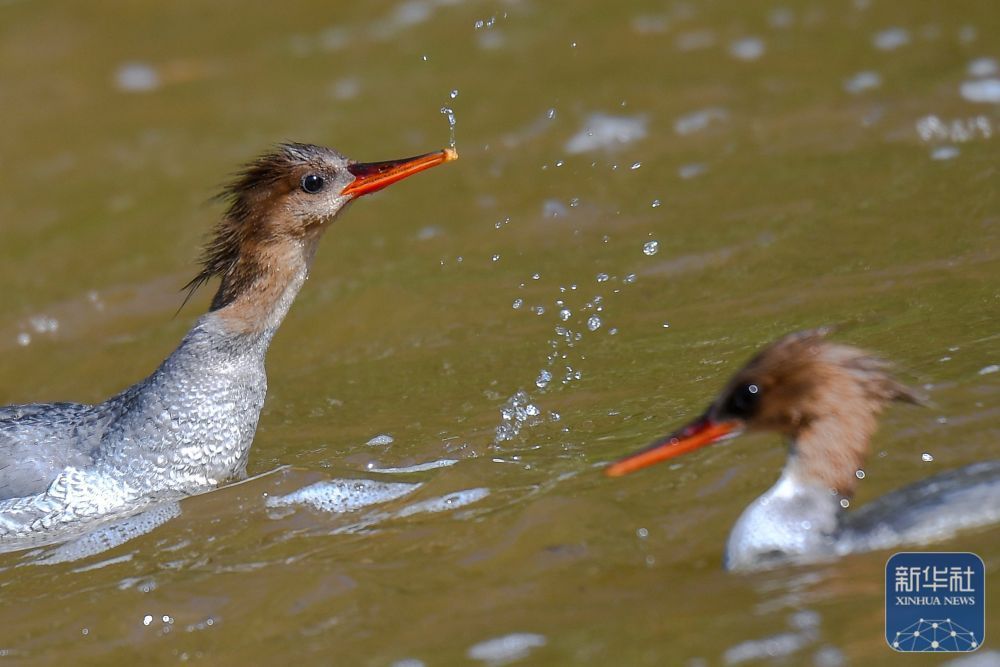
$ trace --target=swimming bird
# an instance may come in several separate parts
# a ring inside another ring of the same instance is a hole
[[[923,544],[948,538],[960,530],[1000,522],[1000,460],[990,460],[947,471],[885,495],[855,511],[846,511],[860,478],[879,415],[891,401],[922,403],[918,394],[891,377],[888,363],[862,350],[828,340],[826,328],[788,334],[763,349],[736,373],[703,414],[668,436],[604,469],[607,475],[617,477],[750,430],[778,432],[790,441],[789,456],[777,483],[747,507],[731,530],[725,553],[726,569],[741,570],[758,569],[789,561],[808,562],[851,553],[908,544]]]
[[[213,488],[225,480],[243,476],[267,388],[264,360],[269,344],[306,279],[321,236],[352,200],[458,156],[452,148],[411,158],[371,163],[353,162],[331,148],[287,142],[246,165],[222,194],[229,204],[204,250],[200,271],[188,286],[191,291],[214,277],[220,281],[208,312],[200,317],[172,354],[148,377],[100,404],[56,403],[0,407],[0,551],[21,547],[27,537],[34,544],[61,527],[85,524],[120,511],[131,510],[155,499],[186,495]]]

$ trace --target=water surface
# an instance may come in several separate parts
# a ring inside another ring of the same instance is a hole
[[[121,545],[92,556],[94,541],[59,551],[0,555],[0,653],[34,665],[73,657],[75,663],[131,664],[139,654],[158,663],[428,665],[473,664],[738,664],[772,656],[796,664],[861,664],[897,660],[882,640],[884,552],[754,575],[729,576],[719,567],[726,533],[744,506],[775,479],[785,451],[774,437],[748,437],[624,479],[604,479],[598,468],[697,414],[733,370],[760,345],[793,329],[834,323],[838,339],[873,349],[896,361],[900,377],[930,395],[931,408],[894,407],[885,415],[855,505],[931,473],[996,456],[998,442],[1000,225],[997,155],[1000,13],[991,3],[861,1],[663,3],[434,1],[339,3],[112,5],[0,1],[0,183],[0,304],[0,403],[102,399],[151,372],[208,303],[206,291],[175,315],[201,239],[221,209],[209,199],[234,168],[277,140],[327,143],[362,161],[405,156],[446,146],[449,127],[439,108],[452,107],[461,159],[356,204],[326,237],[312,274],[268,356],[270,392],[250,460],[250,480],[141,517]],[[996,529],[962,536],[941,548],[977,552],[995,581],[1000,563]],[[987,615],[995,639],[1000,607],[992,594]]]

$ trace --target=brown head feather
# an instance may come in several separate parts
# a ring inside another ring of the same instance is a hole
[[[201,271],[184,287],[189,292],[185,301],[201,286],[215,276],[223,281],[211,304],[211,311],[224,307],[248,286],[261,269],[257,262],[260,253],[254,251],[281,235],[301,234],[308,225],[304,220],[298,227],[274,225],[275,212],[283,205],[283,199],[298,188],[301,175],[311,170],[327,173],[331,171],[331,163],[347,163],[346,158],[331,149],[308,144],[285,143],[252,161],[236,173],[217,198],[228,203],[228,208],[213,230],[200,256]]]
[[[750,429],[780,431],[795,442],[794,463],[803,474],[845,495],[851,494],[857,480],[855,474],[862,465],[880,413],[890,401],[922,403],[918,394],[893,378],[889,372],[891,364],[858,348],[825,340],[828,329],[815,329],[787,335],[762,350],[736,374],[713,407],[722,417],[739,391],[752,384],[759,388],[759,400],[744,420]]]

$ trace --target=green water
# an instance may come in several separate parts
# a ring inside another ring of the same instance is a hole
[[[999,105],[962,98],[971,61],[1000,57],[1000,8],[980,1],[605,2],[117,3],[27,2],[0,2],[0,306],[0,403],[61,400],[98,401],[151,372],[208,303],[203,292],[175,316],[201,240],[221,208],[209,200],[228,173],[276,140],[326,143],[359,160],[389,159],[440,148],[449,140],[443,105],[455,108],[460,159],[358,203],[328,232],[311,276],[268,355],[270,392],[249,462],[251,481],[181,502],[181,516],[105,554],[66,564],[21,566],[23,554],[0,555],[0,653],[14,664],[120,664],[145,663],[391,665],[406,658],[434,665],[488,664],[473,647],[516,632],[533,634],[517,664],[731,664],[758,640],[789,634],[800,642],[779,664],[903,664],[882,640],[884,552],[754,575],[726,575],[719,566],[727,531],[744,506],[776,478],[785,449],[771,436],[751,436],[624,479],[605,479],[598,467],[690,419],[755,348],[787,331],[823,324],[840,325],[836,337],[891,357],[904,381],[927,389],[931,408],[893,407],[884,418],[855,505],[927,475],[997,455],[1000,340]],[[349,513],[268,509],[264,499],[334,477],[423,483],[405,498]],[[627,121],[632,140],[573,153],[595,112]],[[1000,577],[999,534],[993,528],[941,545],[982,555],[990,582]],[[521,389],[540,414],[498,444],[502,407]],[[476,501],[440,512],[399,513],[413,503],[482,488]],[[398,476],[367,471],[456,458],[455,465]],[[986,647],[996,647],[1000,599],[990,583]],[[857,89],[860,72],[877,73],[877,86]],[[543,368],[554,374],[545,389],[535,385]],[[380,433],[394,438],[389,445],[365,444]]]

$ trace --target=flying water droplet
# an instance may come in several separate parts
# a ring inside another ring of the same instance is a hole
[[[850,503],[849,499],[844,498],[840,500],[840,506],[845,509],[849,507]]]
[[[651,207],[656,208],[660,206],[661,206],[661,201],[658,199],[654,199],[651,204]]]
[[[933,462],[934,460],[934,456],[927,452],[925,452],[921,454],[921,460],[924,462]]]
[[[659,250],[659,245],[658,241],[647,241],[643,246],[643,253],[648,256],[656,255]]]
[[[598,283],[602,283],[607,281],[610,279],[609,278],[608,274],[601,272],[596,275],[596,279]]]
[[[595,331],[601,327],[602,323],[601,318],[596,315],[591,315],[587,321],[587,326],[590,331]]]
[[[866,475],[865,471],[861,469],[858,469],[855,474],[858,479],[864,479]]]
[[[553,376],[551,372],[544,369],[540,371],[535,383],[538,388],[545,388],[551,381]]]
[[[456,140],[455,129],[456,123],[455,112],[451,107],[446,105],[441,107],[440,112],[441,114],[446,115],[449,125],[449,145],[452,149],[456,149]],[[457,90],[452,90],[453,98],[457,95]]]
[[[517,298],[513,301],[512,305],[512,309],[519,309],[523,307],[524,303],[523,299],[519,298]]]

